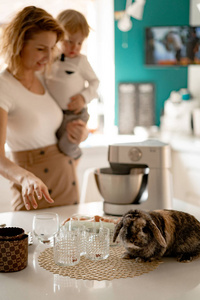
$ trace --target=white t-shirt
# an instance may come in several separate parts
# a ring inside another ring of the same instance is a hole
[[[55,134],[61,123],[63,115],[61,110],[54,100],[50,95],[45,88],[45,95],[40,95],[33,93],[28,90],[6,70],[0,73],[0,107],[7,111],[8,115],[7,133],[6,142],[11,151],[19,151],[30,150],[51,145],[56,144],[57,140]]]
[[[79,55],[78,57],[72,58],[65,57],[64,61],[57,60],[51,67],[51,74],[46,77],[46,84],[50,93],[54,98],[62,109],[67,109],[67,105],[70,101],[71,97],[77,94],[82,94],[85,100],[86,104],[95,98],[98,97],[97,93],[97,89],[99,85],[99,81],[96,75],[88,61],[86,55]]]

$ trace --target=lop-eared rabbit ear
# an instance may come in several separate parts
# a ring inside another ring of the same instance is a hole
[[[120,231],[123,226],[129,227],[127,226],[129,226],[132,221],[133,223],[133,216],[134,212],[135,211],[131,210],[129,211],[123,215],[119,223],[115,226],[113,238],[113,242],[115,242]]]
[[[116,224],[114,231],[113,238],[113,242],[115,242],[120,231],[123,226],[123,217],[118,224]]]
[[[166,248],[167,246],[166,242],[159,229],[156,225],[152,219],[150,223],[150,228],[152,231],[154,236],[157,241],[162,247]]]

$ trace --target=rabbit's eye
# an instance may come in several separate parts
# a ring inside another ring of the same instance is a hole
[[[147,233],[148,231],[148,227],[146,226],[144,227],[142,228],[144,229],[142,229],[144,233]]]

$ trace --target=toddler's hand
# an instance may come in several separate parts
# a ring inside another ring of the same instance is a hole
[[[67,127],[66,128],[68,136],[68,138],[70,142],[75,144],[79,144],[86,139],[88,135],[88,131],[86,127],[86,123],[79,119],[78,120],[74,120],[70,122],[67,123]]]
[[[75,112],[73,113],[78,114],[83,108],[85,104],[85,100],[83,96],[81,94],[77,94],[70,98],[71,102],[68,104],[68,108],[69,110]]]

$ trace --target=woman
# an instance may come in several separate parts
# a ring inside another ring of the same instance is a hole
[[[2,42],[2,52],[7,68],[0,73],[0,174],[12,182],[13,199],[11,203],[13,210],[19,210],[43,208],[68,204],[74,204],[79,202],[78,189],[74,161],[69,157],[59,152],[55,133],[62,121],[62,112],[46,89],[43,79],[42,72],[50,61],[52,56],[52,52],[57,42],[63,38],[63,30],[54,18],[42,9],[33,6],[29,6],[20,11],[5,29]],[[86,136],[87,131],[84,123],[80,120],[69,123],[67,128],[68,136],[71,142],[80,143]],[[11,154],[9,158],[5,156],[4,146],[6,142],[11,150]]]

